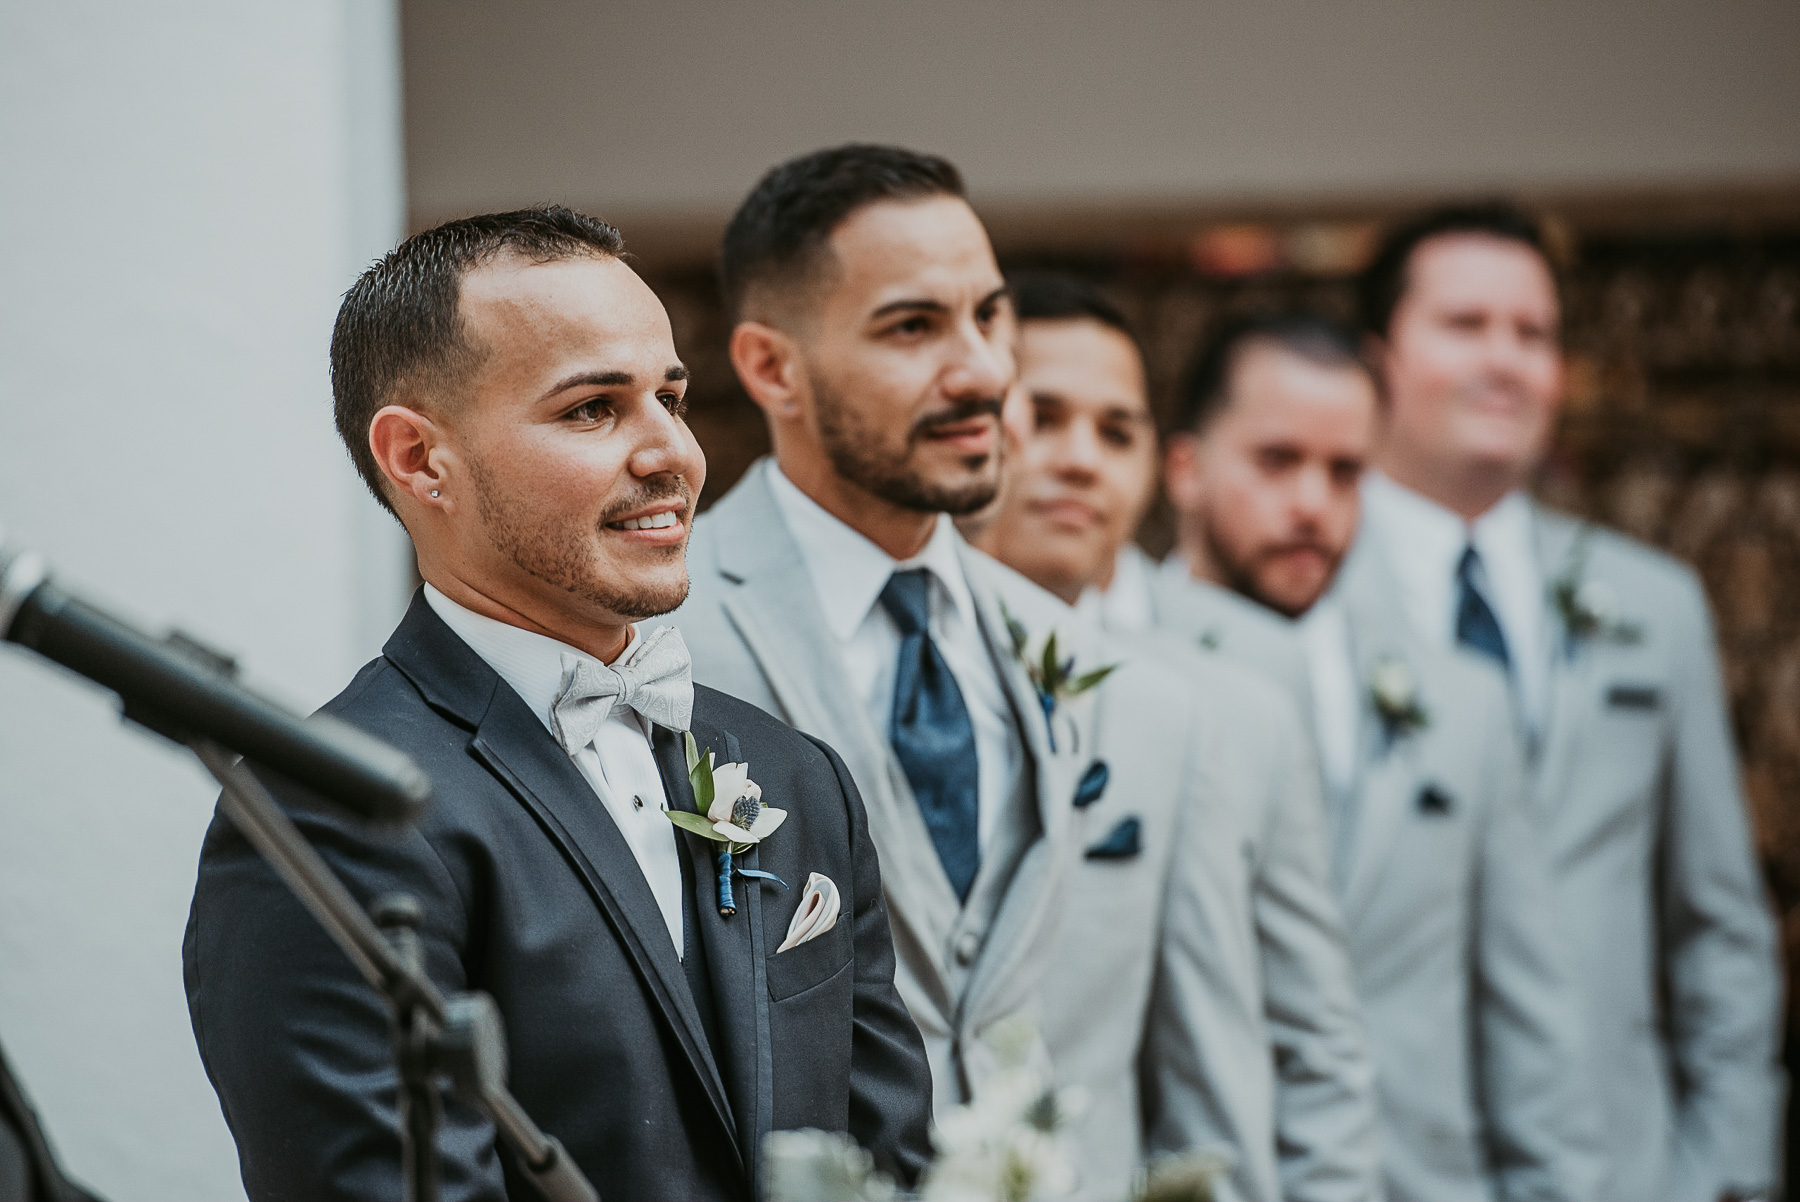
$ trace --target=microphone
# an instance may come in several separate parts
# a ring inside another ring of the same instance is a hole
[[[45,560],[32,551],[9,545],[0,531],[0,639],[17,643],[120,695],[125,718],[179,743],[206,740],[254,761],[366,819],[382,823],[415,822],[431,799],[431,780],[409,756],[348,724],[323,713],[306,719],[236,683],[236,663],[229,657],[177,632],[160,641],[63,590],[51,580]]]

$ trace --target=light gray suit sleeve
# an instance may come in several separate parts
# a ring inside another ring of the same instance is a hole
[[[1477,852],[1474,917],[1475,974],[1474,999],[1477,1081],[1489,1125],[1486,1140],[1498,1197],[1503,1202],[1577,1202],[1597,1196],[1604,1169],[1598,1137],[1598,1113],[1582,1074],[1572,1068],[1580,1062],[1581,1014],[1566,944],[1560,931],[1548,855],[1530,798],[1522,757],[1503,695],[1496,690],[1487,721],[1481,780],[1492,782]]]
[[[1673,1076],[1678,1088],[1676,1175],[1700,1196],[1714,1198],[1728,1188],[1758,1192],[1774,1183],[1784,1077],[1777,1064],[1781,989],[1775,929],[1757,868],[1725,705],[1710,614],[1699,581],[1684,568],[1673,601],[1671,711],[1674,753],[1661,842],[1662,932]]]
[[[1364,1202],[1381,1196],[1381,1167],[1374,1079],[1338,908],[1330,887],[1327,825],[1318,771],[1292,706],[1284,705],[1269,718],[1277,751],[1268,776],[1268,819],[1252,895],[1264,982],[1264,1004],[1276,1069],[1276,1136],[1283,1195],[1289,1202]]]

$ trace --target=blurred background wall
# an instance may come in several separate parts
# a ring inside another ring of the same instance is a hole
[[[325,700],[377,649],[405,594],[406,561],[346,466],[331,423],[325,350],[338,296],[361,266],[403,232],[397,10],[382,0],[190,0],[152,5],[110,0],[0,5],[0,330],[0,525],[49,556],[68,582],[88,588],[156,629],[174,621],[241,657],[250,679],[309,709]],[[195,1050],[181,982],[180,943],[214,789],[183,754],[119,723],[111,699],[56,670],[0,650],[0,1035],[71,1172],[110,1198],[241,1199],[235,1152]]]
[[[326,346],[336,301],[357,268],[412,228],[471,211],[556,199],[617,221],[674,316],[716,497],[765,444],[760,419],[732,382],[709,267],[719,227],[756,176],[782,157],[848,138],[898,140],[956,159],[1008,265],[1058,265],[1095,278],[1141,323],[1160,406],[1199,334],[1223,313],[1301,299],[1339,309],[1376,223],[1437,197],[1503,192],[1539,205],[1554,221],[1570,278],[1571,408],[1543,488],[1557,500],[1672,547],[1701,566],[1718,608],[1764,856],[1784,910],[1800,896],[1800,169],[1800,8],[1790,0],[1419,3],[918,1],[907,6],[724,0],[172,0],[0,6],[0,273],[0,523],[153,627],[176,621],[241,656],[252,679],[305,706],[323,701],[379,644],[404,598],[409,564],[394,532],[360,489],[330,430]],[[230,1142],[193,1050],[180,983],[179,942],[212,790],[180,756],[119,725],[107,700],[61,675],[0,651],[0,1031],[74,1172],[116,1197],[226,1198],[240,1194]]]

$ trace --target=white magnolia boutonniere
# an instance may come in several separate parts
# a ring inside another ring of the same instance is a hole
[[[1642,625],[1621,617],[1618,595],[1605,581],[1584,578],[1590,532],[1584,527],[1571,549],[1568,564],[1563,574],[1549,585],[1549,596],[1562,621],[1565,634],[1565,654],[1572,657],[1579,642],[1596,639],[1617,644],[1635,644],[1643,639]]]
[[[1410,666],[1401,658],[1389,655],[1378,661],[1370,675],[1369,696],[1389,742],[1429,726],[1429,716],[1419,697],[1418,687]]]
[[[1026,628],[1002,604],[1001,611],[1006,624],[1014,655],[1024,668],[1046,719],[1051,751],[1056,751],[1054,716],[1059,706],[1099,685],[1118,667],[1117,663],[1076,674],[1074,657],[1059,655],[1058,634],[1053,628],[1040,644],[1032,638]]]
[[[788,886],[772,873],[733,866],[733,857],[747,852],[782,825],[788,812],[764,804],[761,787],[749,779],[747,763],[716,764],[712,751],[701,753],[691,733],[684,733],[686,762],[698,812],[666,810],[667,817],[678,827],[723,846],[716,854],[718,873],[718,907],[721,915],[729,917],[736,911],[731,878],[733,874],[773,882],[784,889]]]

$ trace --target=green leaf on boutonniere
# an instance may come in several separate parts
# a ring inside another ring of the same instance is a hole
[[[727,838],[714,830],[713,824],[705,814],[670,809],[667,816],[676,825],[690,832],[715,842],[730,842]]]
[[[695,798],[696,808],[703,814],[709,811],[715,796],[715,792],[710,752],[702,757],[692,735],[689,731],[685,736],[690,782]]]
[[[1103,682],[1120,665],[1112,664],[1084,673],[1069,684],[1065,690],[1065,696],[1074,696],[1087,691]]]

